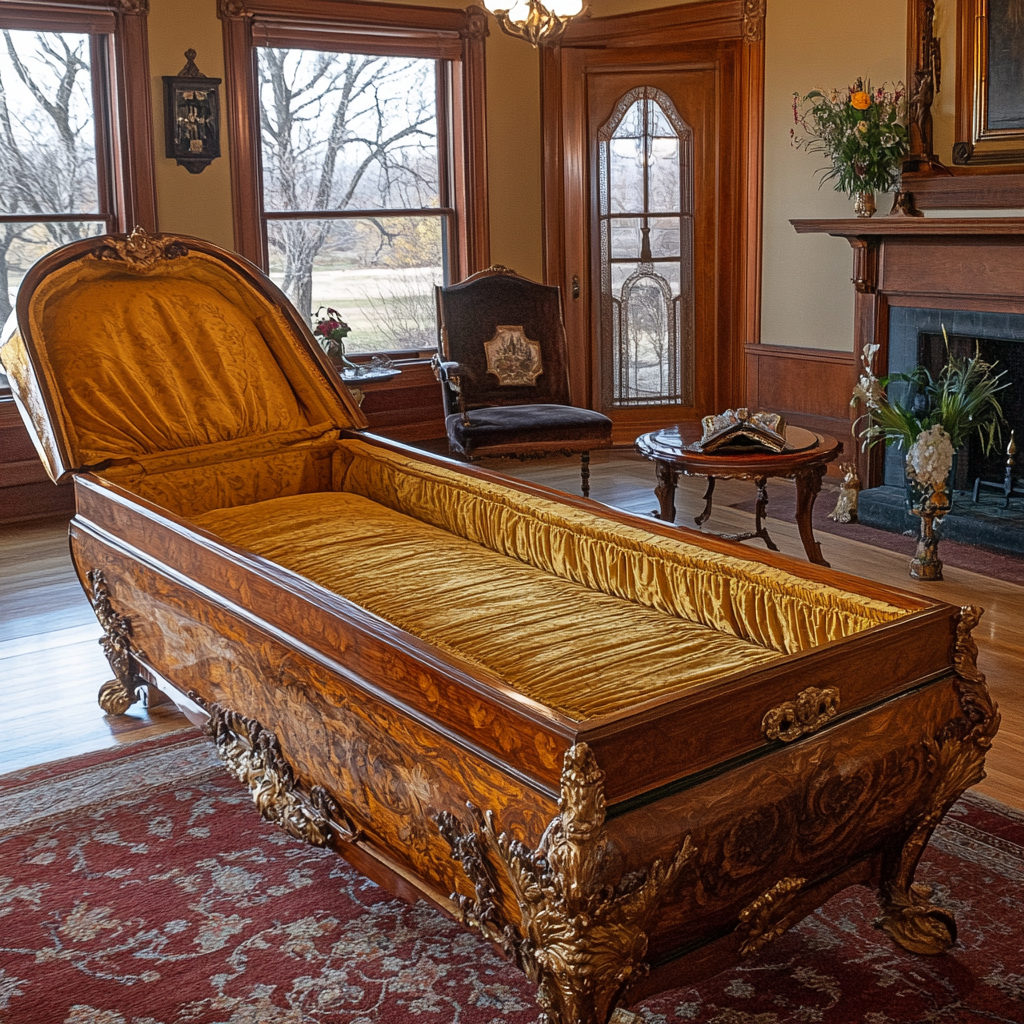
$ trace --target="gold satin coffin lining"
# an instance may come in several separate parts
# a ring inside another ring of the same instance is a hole
[[[608,714],[746,670],[896,618],[908,611],[743,558],[712,553],[695,544],[655,536],[642,529],[610,522],[603,517],[358,442],[340,441],[335,460],[335,492],[301,494],[199,514],[195,522],[223,539],[288,568],[441,649],[492,672],[517,691],[578,721]]]

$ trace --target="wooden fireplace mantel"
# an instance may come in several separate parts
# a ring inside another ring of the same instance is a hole
[[[853,250],[853,283],[855,290],[854,351],[860,353],[868,343],[879,345],[874,364],[877,376],[888,374],[889,308],[896,306],[1024,314],[1024,217],[956,218],[881,217],[877,218],[819,219],[790,220],[796,232],[823,234],[846,238]],[[858,455],[858,470],[864,486],[877,486],[882,480],[881,449],[878,445],[871,453]]]

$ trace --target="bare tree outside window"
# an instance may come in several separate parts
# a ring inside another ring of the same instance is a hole
[[[432,285],[443,281],[445,221],[441,205],[437,120],[437,60],[262,47],[258,51],[264,206],[271,273],[307,322],[320,305],[339,308],[353,329],[348,348],[355,351],[432,347],[435,337]]]
[[[89,35],[78,33],[3,31],[0,49],[0,324],[10,315],[19,284],[32,263],[60,245],[106,230],[108,219],[101,210],[96,154],[96,126],[94,113]]]

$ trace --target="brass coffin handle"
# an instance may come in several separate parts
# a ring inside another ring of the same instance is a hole
[[[837,687],[819,688],[811,687],[799,693],[794,701],[788,701],[768,711],[762,721],[762,731],[767,740],[779,740],[785,743],[791,742],[802,736],[816,732],[837,715],[840,707],[840,695]]]

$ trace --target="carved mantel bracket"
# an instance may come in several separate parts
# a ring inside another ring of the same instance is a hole
[[[852,248],[854,257],[853,274],[851,279],[856,291],[865,294],[871,294],[875,292],[878,286],[879,246],[877,240],[859,237],[850,237],[849,241]]]
[[[617,853],[605,830],[604,776],[587,744],[579,743],[566,752],[561,780],[560,814],[547,827],[536,850],[497,830],[494,815],[469,805],[477,830],[465,830],[453,815],[442,812],[435,821],[475,889],[476,900],[453,893],[461,921],[491,939],[537,986],[537,998],[548,1024],[607,1024],[631,986],[647,973],[646,956],[648,941],[646,930],[662,900],[695,850],[688,836],[667,865],[656,860],[647,870],[623,875],[615,882],[607,875]],[[497,879],[500,874],[516,900],[519,915],[506,913]]]

